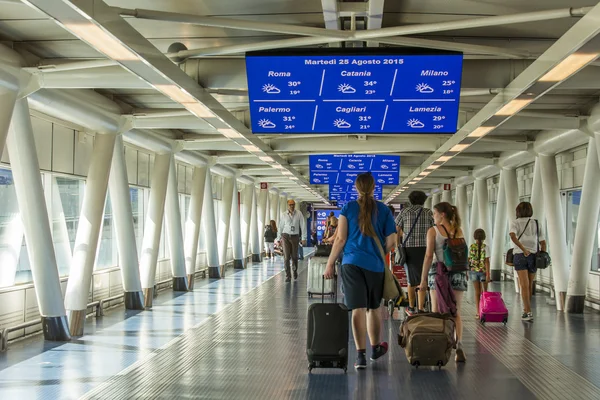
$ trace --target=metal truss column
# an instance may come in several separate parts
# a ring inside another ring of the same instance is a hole
[[[261,258],[262,250],[261,241],[260,237],[261,237],[259,230],[259,213],[260,211],[258,205],[259,200],[259,196],[256,189],[253,186],[251,189],[252,195],[250,229],[250,236],[252,256],[252,262],[261,262],[262,256]],[[265,203],[266,201],[266,195],[265,197]]]
[[[519,198],[518,190],[517,173],[515,169],[508,169],[504,171],[505,173],[505,178],[504,182],[505,188],[506,205],[507,213],[507,220],[509,224],[516,219],[516,208],[518,204]],[[520,287],[518,281],[517,273],[513,273],[513,277],[515,285],[515,291],[520,294]],[[512,241],[511,246],[512,248]]]
[[[152,307],[155,285],[156,272],[165,205],[166,192],[170,166],[171,154],[155,154],[154,165],[149,198],[148,209],[145,221],[140,264],[142,286],[144,293],[146,307]]]
[[[251,227],[253,208],[253,193],[255,190],[254,185],[247,184],[242,192],[242,204],[241,227],[242,235],[243,257],[245,261],[251,252]]]
[[[257,200],[258,208],[258,213],[257,224],[258,222],[257,230],[259,246],[259,254],[262,254],[264,247],[264,237],[263,233],[265,227],[268,222],[266,219],[268,214],[267,207],[267,198],[269,193],[267,189],[260,189]],[[255,258],[253,254],[253,259]],[[277,202],[274,203],[278,204]]]
[[[55,341],[67,341],[71,339],[61,288],[49,221],[48,213],[44,198],[44,194],[28,104],[26,99],[21,99],[16,102],[9,130],[7,145],[10,159],[17,199],[24,228],[26,242],[37,300],[45,339]]]
[[[169,168],[165,204],[165,214],[166,230],[170,253],[170,261],[172,273],[173,287],[173,291],[188,291],[188,285],[185,260],[183,236],[181,222],[181,217],[176,168],[175,160],[172,154],[169,160]]]
[[[212,179],[210,168],[207,168],[206,175],[204,195],[204,204],[202,212],[202,226],[203,226],[209,275],[209,278],[221,279],[221,267],[219,263],[219,251],[217,241],[217,231],[215,219]]]
[[[594,251],[595,238],[598,225],[598,218],[600,210],[600,179],[600,167],[596,139],[591,136],[587,149],[587,155],[581,199],[577,221],[571,267],[567,293],[566,311],[573,313],[583,313],[589,273]]]
[[[463,232],[467,235],[470,231],[469,229],[468,212],[467,189],[465,185],[457,186],[456,193],[456,205],[460,216],[463,222],[462,223]]]
[[[234,269],[245,269],[245,258],[243,254],[241,226],[240,219],[240,207],[238,185],[237,180],[233,177],[232,199],[230,225],[231,223],[231,235],[234,264]]]
[[[569,270],[567,249],[565,241],[566,233],[563,211],[561,205],[556,159],[555,155],[538,155],[541,169],[542,184],[548,226],[549,246],[551,250],[553,262],[552,263],[554,282],[554,286],[557,297],[556,306],[558,310],[563,310],[567,290]]]
[[[488,244],[491,243],[492,249],[490,258],[491,263],[490,267],[491,271],[491,279],[494,281],[500,281],[504,262],[504,252],[507,228],[507,213],[505,187],[505,182],[506,170],[502,169],[500,173],[500,177],[498,187],[496,208],[495,221],[493,236],[493,241],[488,240]]]
[[[186,270],[188,285],[188,290],[193,290],[195,277],[198,249],[199,236],[200,230],[206,180],[208,167],[194,167],[192,182],[192,189],[189,212],[186,218],[185,229],[185,237],[184,246]]]
[[[144,298],[141,286],[139,264],[133,218],[130,189],[128,181],[127,172],[124,155],[123,137],[120,135],[116,137],[112,160],[109,182],[109,190],[113,215],[114,217],[117,242],[118,257],[124,291],[125,307],[131,310],[144,310]]]
[[[115,134],[96,134],[87,177],[81,212],[79,220],[68,282],[65,297],[65,307],[68,313],[70,333],[74,336],[83,336],[83,329],[94,267],[98,247],[98,243],[105,207],[108,184],[113,153],[115,146]]]

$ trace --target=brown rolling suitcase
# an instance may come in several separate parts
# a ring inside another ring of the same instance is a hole
[[[449,314],[429,313],[425,314],[419,314],[408,317],[402,324],[398,338],[399,345],[404,348],[409,363],[417,367],[422,366],[437,366],[441,367],[446,365],[451,356],[452,350],[456,346],[455,331],[455,322]]]

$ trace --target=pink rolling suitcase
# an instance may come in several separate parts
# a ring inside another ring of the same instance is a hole
[[[508,311],[502,299],[502,296],[500,292],[482,292],[480,300],[480,307],[479,311],[480,321],[482,324],[486,322],[501,322],[506,324],[508,319]]]

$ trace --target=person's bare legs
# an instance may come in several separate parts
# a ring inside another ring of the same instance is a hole
[[[409,285],[407,287],[409,302],[409,307],[413,308],[414,306],[415,308],[415,289],[413,286]]]
[[[476,311],[477,312],[476,317],[479,318],[480,316],[479,312],[480,308],[480,301],[481,291],[482,285],[480,281],[476,280],[473,281],[473,286],[475,290]]]
[[[531,312],[531,297],[530,290],[531,286],[529,280],[529,275],[527,270],[521,270],[517,272],[520,286],[523,305],[523,310],[526,314]]]
[[[463,326],[462,319],[461,315],[462,303],[464,292],[460,291],[453,290],[456,300],[457,311],[455,319],[456,329],[457,347],[455,361],[460,362],[465,362],[466,358],[462,346]]]
[[[361,308],[352,310],[352,327],[355,344],[357,350],[366,350],[367,319],[367,308]]]
[[[426,298],[426,291],[420,291],[422,290],[418,291],[418,310],[424,310]]]
[[[533,295],[534,289],[533,287],[535,282],[536,274],[534,273],[528,273],[529,282],[530,288],[530,293],[529,291],[530,297],[530,302]]]
[[[367,328],[370,341],[371,345],[374,346],[380,343],[381,339],[380,334],[381,336],[381,314],[378,308],[374,310],[367,310],[366,313]]]
[[[434,290],[430,290],[431,311],[432,312],[436,313],[438,312],[437,301],[437,292]]]

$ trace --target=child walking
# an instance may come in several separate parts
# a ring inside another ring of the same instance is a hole
[[[477,314],[476,318],[479,319],[479,314],[480,298],[483,291],[487,292],[488,284],[490,281],[490,266],[489,257],[487,253],[487,245],[485,244],[486,234],[483,229],[477,229],[474,233],[474,238],[475,242],[470,246],[469,255],[468,259],[470,268],[469,277],[473,284],[475,291],[475,295]]]

